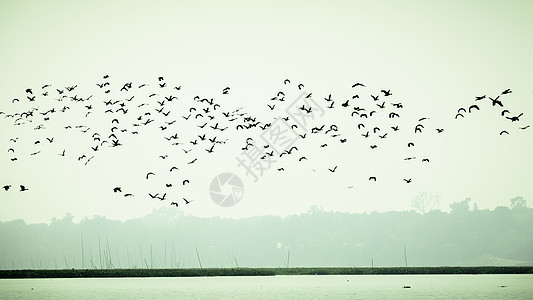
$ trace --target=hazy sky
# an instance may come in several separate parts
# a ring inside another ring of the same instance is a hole
[[[236,163],[246,136],[228,134],[233,143],[210,157],[203,155],[195,166],[185,168],[175,179],[178,186],[185,177],[195,183],[182,193],[194,201],[186,206],[181,200],[182,194],[173,194],[185,213],[200,216],[239,217],[268,214],[284,215],[306,211],[315,204],[329,210],[368,212],[411,209],[411,199],[420,192],[440,193],[441,201],[437,208],[447,210],[449,204],[470,197],[481,209],[509,204],[510,198],[520,195],[532,202],[533,128],[517,129],[533,123],[533,7],[530,1],[241,1],[3,1],[0,5],[0,111],[13,114],[28,105],[38,106],[42,113],[57,103],[25,103],[26,87],[39,91],[46,83],[53,89],[77,84],[80,95],[94,95],[93,100],[100,105],[105,98],[96,86],[107,73],[116,88],[127,82],[157,86],[157,77],[164,76],[169,85],[183,86],[178,96],[182,102],[191,101],[195,95],[216,100],[227,110],[239,108],[265,118],[283,114],[268,111],[269,99],[282,89],[291,89],[282,82],[289,77],[293,86],[288,101],[300,95],[296,85],[301,82],[317,102],[328,105],[323,99],[331,93],[338,105],[355,94],[351,85],[359,81],[366,85],[360,97],[379,94],[381,89],[392,90],[394,101],[403,103],[401,139],[390,139],[372,153],[352,122],[327,109],[322,123],[329,125],[338,122],[349,142],[322,149],[314,145],[302,145],[298,156],[305,155],[311,159],[303,164],[279,162],[256,183]],[[87,167],[73,157],[62,159],[57,154],[64,148],[81,155],[82,134],[68,136],[60,126],[36,134],[32,126],[13,126],[13,120],[0,115],[0,184],[14,186],[9,192],[0,191],[0,221],[22,218],[29,222],[45,222],[70,212],[78,219],[94,215],[123,219],[141,216],[169,202],[149,199],[144,176],[167,150],[150,143],[158,131],[149,132],[119,150],[100,153]],[[212,179],[222,172],[233,172],[244,181],[244,196],[236,206],[223,209],[212,202],[208,190]],[[454,120],[457,108],[472,105],[476,96],[485,95],[495,97],[509,87],[513,93],[501,97],[511,116],[524,112],[519,122],[510,123],[486,99],[477,103],[482,109],[460,120]],[[12,163],[11,138],[19,136],[17,154],[32,152],[34,140],[54,136],[56,140],[36,156],[26,155]],[[414,139],[413,129],[420,117],[426,117],[423,138],[417,136],[416,148],[406,150],[405,141]],[[407,165],[403,158],[411,155],[430,158],[430,164]],[[136,193],[134,198],[125,198],[111,191],[117,185]],[[91,126],[108,126],[107,116],[91,116]],[[30,191],[18,192],[19,183],[28,186]],[[17,107],[10,102],[14,97],[24,101]],[[232,87],[229,95],[222,96],[223,87]],[[368,182],[368,176],[378,176],[378,182]],[[72,124],[86,122],[73,116]],[[442,134],[435,134],[435,128],[445,128]],[[403,178],[413,178],[413,183],[405,184]],[[499,131],[509,130],[509,135],[500,136]],[[335,174],[326,170],[338,166]],[[187,111],[176,111],[176,117]]]

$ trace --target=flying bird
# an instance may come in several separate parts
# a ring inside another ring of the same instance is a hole
[[[384,96],[389,96],[393,94],[389,91],[391,90],[382,90],[380,91],[384,93]]]
[[[471,113],[472,111],[472,109],[477,109],[479,111],[480,110],[478,106],[474,104],[475,105],[471,105],[469,108],[468,112]]]
[[[492,102],[492,106],[500,105],[498,106],[503,107],[503,105],[501,101],[499,100],[498,100],[500,96],[498,96],[494,99],[490,97],[489,98]]]
[[[524,113],[520,113],[518,116],[506,117],[508,119],[512,121],[512,122],[519,121],[519,119],[523,114]]]
[[[422,128],[423,128],[425,127],[421,124],[419,124],[415,126],[415,130],[414,131],[415,133],[420,132],[420,133],[422,132]]]

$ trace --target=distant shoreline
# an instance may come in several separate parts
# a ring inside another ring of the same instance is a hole
[[[0,279],[29,278],[89,278],[122,277],[195,277],[218,276],[264,276],[287,275],[443,275],[448,274],[452,275],[467,274],[533,274],[533,266],[488,266],[466,267],[456,267],[445,266],[441,267],[379,267],[374,268],[366,267],[301,267],[279,268],[205,268],[161,269],[71,269],[49,270],[0,270]]]

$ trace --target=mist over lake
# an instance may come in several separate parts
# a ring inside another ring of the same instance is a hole
[[[373,267],[398,266],[474,266],[479,265],[508,266],[531,265],[533,261],[533,222],[533,210],[526,207],[502,207],[491,210],[472,210],[467,207],[454,210],[449,213],[435,210],[422,214],[414,211],[360,214],[329,212],[315,208],[307,213],[285,217],[264,216],[241,219],[204,218],[186,216],[172,208],[161,208],[141,218],[122,222],[101,217],[95,217],[73,222],[71,214],[52,221],[48,224],[26,224],[22,219],[0,223],[1,252],[0,265],[1,269],[124,268],[272,267],[337,266]]]

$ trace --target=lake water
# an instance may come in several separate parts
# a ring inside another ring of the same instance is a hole
[[[142,278],[87,278],[65,279],[0,279],[0,299],[233,299],[363,299],[533,299],[533,274],[526,275],[356,275],[277,276],[239,277]],[[408,285],[412,288],[403,288]]]

